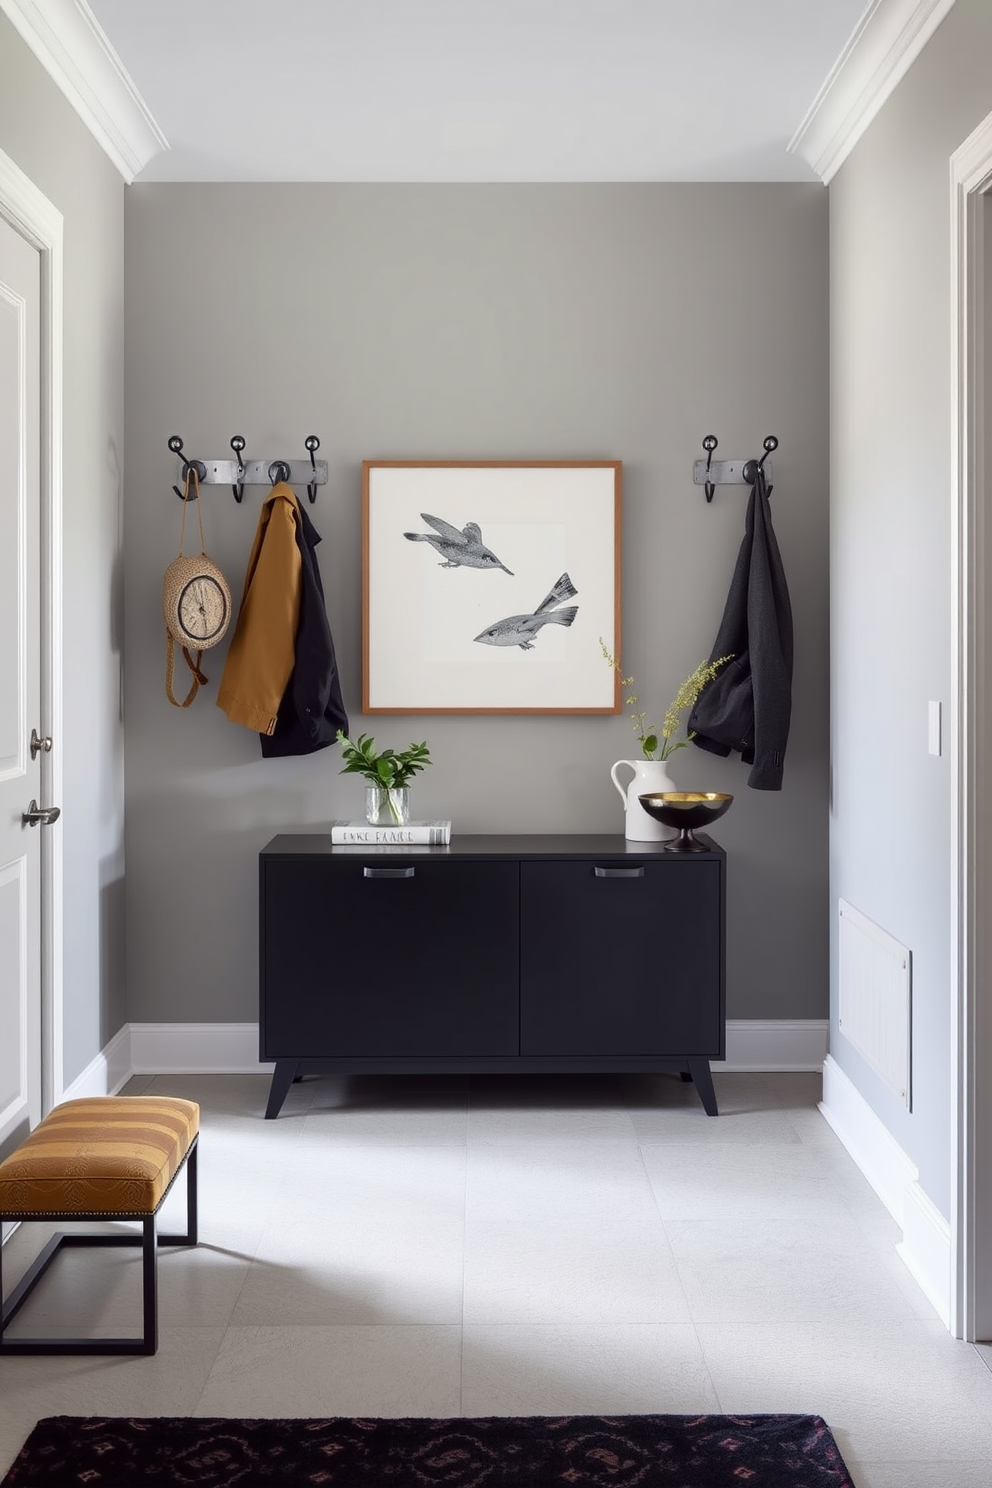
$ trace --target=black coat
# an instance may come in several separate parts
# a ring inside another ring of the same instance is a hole
[[[260,735],[262,757],[271,757],[308,754],[335,742],[337,729],[348,732],[348,721],[344,708],[333,643],[315,548],[321,540],[304,508],[300,504],[296,536],[302,559],[300,614],[296,638],[294,667],[281,702],[274,731],[271,735]]]
[[[780,791],[791,716],[791,684],[793,664],[793,633],[791,604],[778,545],[772,528],[768,487],[760,468],[747,508],[745,533],[710,661],[732,653],[733,657],[706,686],[688,720],[688,729],[695,732],[696,746],[724,757],[732,750],[740,751],[743,763],[753,765],[747,781],[752,788]]]

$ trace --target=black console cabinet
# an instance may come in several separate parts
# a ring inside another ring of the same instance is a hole
[[[707,852],[683,854],[613,836],[457,836],[448,847],[332,847],[326,835],[276,836],[260,854],[260,1058],[276,1064],[265,1116],[275,1118],[295,1076],[315,1072],[623,1072],[677,1069],[695,1082],[707,1113],[718,1114],[708,1061],[725,1057],[725,854],[706,837]]]

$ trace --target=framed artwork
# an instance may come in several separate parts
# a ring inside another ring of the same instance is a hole
[[[600,637],[614,657],[620,654],[621,461],[364,461],[363,466],[363,713],[619,713],[621,706],[619,679],[602,655]]]

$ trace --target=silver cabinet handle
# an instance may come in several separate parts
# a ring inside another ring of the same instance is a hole
[[[594,869],[594,876],[601,878],[643,878],[645,869],[643,865],[625,868],[611,868],[603,867],[596,865]]]
[[[400,868],[372,867],[365,866],[362,873],[366,879],[409,879],[415,877],[415,866]]]
[[[59,807],[39,808],[36,800],[32,799],[27,811],[22,814],[22,822],[26,825],[32,826],[43,825],[51,825],[60,817],[61,811]]]

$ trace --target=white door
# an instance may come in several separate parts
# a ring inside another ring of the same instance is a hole
[[[42,1092],[41,969],[41,835],[52,828],[26,824],[22,818],[32,803],[41,803],[41,753],[31,754],[32,729],[41,733],[41,582],[39,537],[40,517],[40,337],[41,263],[39,251],[0,218],[0,1155],[40,1119]]]

